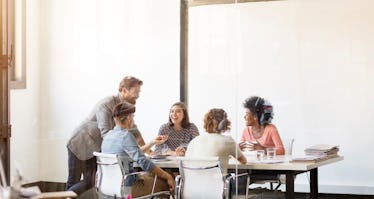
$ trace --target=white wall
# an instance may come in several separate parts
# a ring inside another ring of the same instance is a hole
[[[144,0],[63,0],[51,0],[29,1],[28,11],[32,22],[28,24],[28,62],[27,71],[28,85],[26,90],[12,91],[11,102],[11,110],[13,130],[12,143],[12,159],[18,161],[28,182],[43,181],[65,182],[67,175],[67,153],[65,145],[75,127],[87,117],[96,102],[108,95],[117,94],[119,81],[126,75],[133,75],[143,80],[144,84],[138,101],[135,119],[146,140],[150,140],[156,135],[161,124],[167,122],[169,109],[174,102],[179,101],[179,1],[165,0],[155,2]],[[29,154],[30,159],[25,157],[26,150]]]
[[[40,54],[39,48],[40,36],[39,28],[40,23],[39,6],[39,0],[28,0],[27,2],[26,23],[27,24],[26,35],[27,43],[26,48],[27,54],[26,58],[27,72],[27,89],[17,90],[11,90],[10,95],[10,116],[12,128],[11,147],[11,176],[14,176],[17,167],[25,177],[25,181],[30,182],[40,181],[40,162],[41,158],[40,149],[40,130],[41,117],[40,94],[40,62],[39,58]]]
[[[340,145],[340,154],[344,156],[345,160],[336,164],[323,167],[319,170],[320,193],[337,193],[374,194],[374,161],[367,155],[371,150],[371,146],[374,141],[373,132],[374,107],[372,103],[374,99],[374,22],[374,2],[370,0],[317,0],[311,1],[303,0],[285,1],[195,7],[190,9],[190,47],[189,51],[190,61],[190,83],[189,88],[191,117],[202,130],[202,115],[211,108],[219,107],[225,108],[234,123],[231,133],[233,137],[239,138],[244,127],[244,111],[242,104],[246,98],[252,95],[260,95],[273,103],[275,110],[274,124],[276,124],[282,137],[295,137],[295,153],[303,154],[303,150],[312,144],[323,143]],[[296,191],[309,191],[307,177],[302,175],[296,178]]]
[[[333,165],[322,167],[319,171],[320,192],[327,193],[335,192],[361,194],[373,194],[373,162],[366,155],[374,138],[371,134],[373,114],[373,77],[373,13],[373,2],[369,0],[298,0],[247,4],[198,7],[190,9],[191,41],[198,38],[200,42],[190,44],[190,111],[192,121],[196,123],[202,132],[202,115],[210,108],[218,106],[226,109],[233,122],[232,136],[238,138],[244,125],[242,103],[245,98],[254,94],[260,95],[270,100],[275,107],[275,123],[283,137],[296,137],[295,147],[298,154],[311,143],[324,143],[339,144],[345,160]],[[160,124],[166,122],[170,105],[179,99],[179,1],[169,0],[148,1],[144,0],[28,0],[27,21],[27,90],[11,90],[12,153],[12,174],[17,163],[27,181],[50,181],[65,182],[67,174],[67,158],[65,144],[76,125],[84,119],[98,100],[107,95],[116,93],[119,81],[123,76],[132,74],[145,81],[137,107],[136,120],[147,141],[156,134]],[[296,191],[305,190],[306,178],[302,176],[297,178]],[[208,31],[196,32],[194,28],[201,29],[207,27]],[[199,15],[200,22],[196,22],[195,14]],[[202,11],[208,8],[209,12]]]

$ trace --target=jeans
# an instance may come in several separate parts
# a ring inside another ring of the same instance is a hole
[[[68,177],[66,185],[66,189],[70,191],[73,191],[79,195],[80,194],[93,187],[94,187],[96,171],[97,168],[96,157],[86,160],[80,160],[74,155],[68,147]],[[83,173],[83,178],[81,181],[81,176]]]

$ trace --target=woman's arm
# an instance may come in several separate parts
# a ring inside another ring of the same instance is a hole
[[[269,133],[271,136],[271,138],[275,146],[276,150],[276,154],[279,155],[284,155],[285,152],[283,143],[282,142],[281,138],[276,127],[273,124],[270,129],[271,132]]]
[[[186,129],[188,134],[190,135],[190,140],[185,140],[185,143],[183,143],[175,149],[175,155],[180,156],[184,156],[186,152],[188,145],[195,137],[199,136],[199,133],[197,128],[195,124],[191,123],[189,127]]]
[[[195,124],[191,123],[189,128],[188,131],[191,136],[191,140],[196,137],[199,136],[199,132],[198,129]]]
[[[247,160],[245,156],[243,155],[239,157],[238,160],[240,163],[245,164],[247,163]]]

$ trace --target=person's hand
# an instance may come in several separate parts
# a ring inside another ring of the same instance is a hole
[[[267,148],[258,143],[253,143],[253,150],[264,150]]]
[[[155,151],[150,151],[149,156],[153,157],[153,156],[157,155]]]
[[[168,136],[166,135],[158,135],[153,141],[154,144],[157,145],[163,144],[168,138]]]
[[[169,174],[168,173],[167,182],[169,186],[170,192],[173,193],[174,193],[174,189],[175,183],[174,178]]]
[[[179,156],[184,156],[186,151],[187,150],[183,147],[177,147],[175,151],[176,155]]]
[[[255,150],[254,148],[254,144],[248,141],[244,141],[239,143],[239,148],[243,151],[250,151]]]

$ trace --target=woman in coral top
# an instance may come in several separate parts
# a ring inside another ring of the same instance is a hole
[[[244,107],[246,110],[246,114],[244,118],[246,121],[246,127],[243,131],[241,139],[239,146],[242,150],[265,150],[268,148],[276,148],[276,155],[284,155],[285,150],[277,129],[275,125],[271,124],[271,120],[273,119],[273,108],[271,104],[263,98],[257,96],[253,96],[246,99],[244,103]]]

